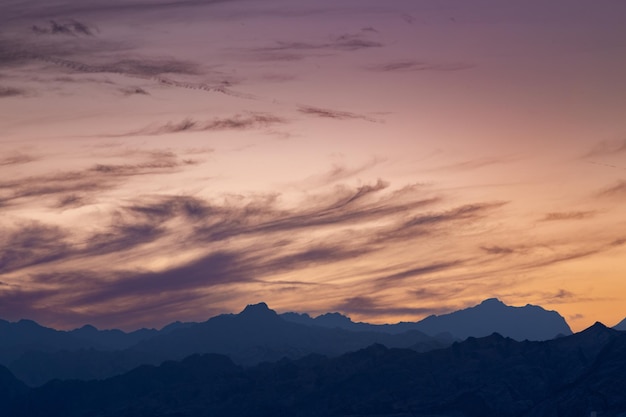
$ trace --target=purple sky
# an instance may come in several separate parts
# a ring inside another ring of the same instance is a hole
[[[561,312],[576,331],[599,320],[613,326],[626,315],[626,31],[625,1],[535,0],[288,1],[284,0],[82,1],[0,0],[0,318],[29,318],[66,329],[88,323],[101,327],[159,326],[174,320],[200,320],[262,300],[278,311],[339,312],[370,322],[413,320],[475,304],[493,296],[513,305],[536,304]]]

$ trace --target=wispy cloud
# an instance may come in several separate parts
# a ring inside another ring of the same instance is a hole
[[[70,251],[70,247],[66,241],[68,237],[68,233],[60,228],[54,226],[50,226],[35,222],[31,222],[20,226],[13,230],[3,230],[0,234],[0,246],[2,249],[0,252],[0,273],[4,273],[29,266],[50,262],[66,257]]]
[[[291,42],[278,41],[275,45],[261,48],[258,48],[257,51],[271,52],[282,51],[305,51],[325,49],[344,51],[353,51],[362,49],[382,47],[383,45],[379,42],[366,39],[360,34],[345,34],[334,38],[327,42],[320,43],[298,42],[289,41]]]
[[[602,190],[596,194],[601,197],[616,198],[621,198],[626,197],[626,180],[618,180],[617,183]]]
[[[346,34],[334,37],[328,40],[319,42],[301,41],[276,41],[273,45],[253,48],[242,50],[241,52],[255,60],[274,61],[296,61],[317,56],[322,56],[342,52],[352,52],[361,50],[384,47],[382,43],[367,38],[367,33],[376,33],[371,31],[362,31],[355,34]]]
[[[182,159],[170,152],[150,152],[141,156],[143,160],[120,164],[111,164],[107,163],[97,164],[82,170],[64,171],[46,175],[20,177],[13,179],[0,181],[0,205],[15,204],[28,199],[51,197],[58,199],[54,206],[61,207],[78,204],[89,196],[94,196],[103,191],[112,189],[119,186],[132,177],[158,174],[171,173],[196,163],[192,160]],[[24,163],[29,161],[18,156],[5,160],[5,165],[11,163]]]
[[[28,95],[26,91],[22,89],[10,87],[4,87],[0,86],[0,98],[15,97]]]
[[[438,272],[454,268],[463,264],[463,260],[448,260],[450,261],[438,262],[425,265],[421,265],[388,275],[384,275],[376,278],[373,281],[379,289],[392,285],[396,285],[405,281],[425,275],[429,275]]]
[[[486,157],[479,157],[443,165],[432,169],[434,171],[469,171],[495,165],[507,164],[509,163],[516,162],[518,158],[511,156],[490,156]]]
[[[327,171],[321,174],[310,176],[300,183],[308,188],[324,186],[345,180],[367,171],[383,162],[383,158],[372,158],[372,159],[362,164],[355,167],[349,167],[344,164],[335,164]]]
[[[515,252],[515,249],[514,249],[510,247],[500,246],[494,245],[496,246],[481,246],[480,249],[489,254],[494,255],[507,255]]]
[[[301,113],[322,118],[326,118],[340,120],[360,119],[372,122],[377,122],[377,120],[371,117],[364,115],[350,112],[334,110],[330,109],[310,106],[300,106],[297,110]]]
[[[373,313],[381,315],[412,315],[416,316],[436,314],[450,311],[449,306],[443,305],[437,307],[393,306],[375,297],[367,296],[356,296],[344,299],[343,301],[333,306],[332,310],[341,312],[347,314],[360,314],[369,315]]]
[[[626,139],[622,140],[608,141],[601,141],[596,144],[588,151],[583,155],[583,158],[589,158],[609,156],[616,154],[622,153],[626,152]]]
[[[58,22],[54,20],[50,20],[47,26],[32,25],[32,31],[38,34],[64,35],[75,36],[94,36],[94,34],[97,30],[92,28],[86,24],[75,20],[71,20],[66,22]]]
[[[174,298],[186,296],[192,301],[217,285],[221,291],[236,283],[243,292],[250,285],[270,286],[278,291],[305,285],[307,280],[287,285],[281,280],[274,282],[273,277],[375,256],[389,244],[413,241],[417,236],[400,233],[412,213],[414,226],[431,235],[443,234],[445,223],[450,228],[459,227],[459,221],[472,221],[489,214],[489,208],[464,207],[421,215],[417,214],[426,207],[439,204],[442,200],[428,196],[421,187],[409,187],[393,190],[383,181],[357,187],[335,187],[331,193],[321,193],[290,209],[280,207],[278,196],[270,195],[212,201],[190,196],[142,196],[116,209],[105,228],[76,237],[72,231],[41,224],[13,228],[2,233],[8,237],[2,244],[4,273],[28,273],[32,280],[31,288],[38,300],[67,309],[88,310],[109,317],[104,304],[113,303],[118,306],[116,314],[151,308],[161,302],[164,293],[171,293]],[[459,259],[443,259],[428,263],[381,271],[364,288],[383,290],[390,282],[399,283],[451,270],[461,264]],[[140,270],[120,262],[109,267],[111,257],[139,257],[148,263],[150,259],[163,258],[162,250],[176,256],[187,251],[197,252],[191,259],[150,270]],[[113,166],[94,170],[103,175],[129,175],[135,171],[126,167]],[[75,194],[67,193],[64,205],[74,204]],[[422,310],[408,307],[392,310],[417,313]],[[25,237],[36,235],[49,236],[36,241]],[[48,293],[37,289],[42,287],[59,288]],[[26,289],[14,296],[28,299]],[[378,314],[390,310],[380,308],[370,314]],[[142,297],[142,306],[136,306],[136,297]],[[63,289],[70,285],[73,290],[66,295]],[[86,265],[102,265],[95,270]]]
[[[119,134],[105,135],[109,137],[148,136],[162,135],[185,132],[204,132],[208,131],[241,130],[267,128],[275,125],[287,123],[285,119],[270,114],[260,113],[249,113],[245,114],[239,114],[226,118],[217,118],[207,121],[199,121],[191,119],[185,119],[177,123],[168,122],[162,125],[148,126],[137,130]]]
[[[4,156],[0,158],[0,166],[17,165],[21,164],[25,164],[37,160],[35,156],[18,152],[14,152]]]
[[[569,212],[551,212],[546,214],[542,220],[545,221],[575,220],[581,220],[590,218],[596,215],[598,213],[595,211],[571,211]]]
[[[407,60],[405,61],[399,61],[376,65],[370,66],[369,69],[373,71],[386,72],[419,72],[423,71],[442,72],[449,72],[467,70],[476,67],[473,64],[460,62],[450,63],[433,63],[418,61]]]

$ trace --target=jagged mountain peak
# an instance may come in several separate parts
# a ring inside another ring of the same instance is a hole
[[[616,333],[616,330],[608,327],[602,323],[598,321],[597,320],[594,324],[578,333],[584,335],[594,335],[611,334]]]
[[[506,304],[497,298],[493,297],[495,298],[489,298],[482,301],[479,305],[480,306],[506,306]]]
[[[626,319],[625,317],[622,321],[613,327],[615,330],[626,331]]]
[[[259,318],[264,317],[278,317],[277,313],[273,310],[269,308],[265,302],[260,302],[256,304],[250,304],[245,307],[243,311],[240,312],[238,316],[247,318],[251,317],[255,317]]]

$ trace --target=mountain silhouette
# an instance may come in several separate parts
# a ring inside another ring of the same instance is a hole
[[[14,400],[26,394],[28,387],[14,376],[6,367],[0,366],[0,407],[5,406]]]
[[[464,339],[468,337],[479,337],[488,335],[494,332],[519,341],[526,340],[548,340],[561,335],[571,335],[572,332],[564,318],[555,311],[547,311],[541,307],[529,304],[523,307],[516,307],[508,306],[496,298],[490,298],[476,306],[439,316],[434,315],[426,318],[418,323],[417,329],[429,334],[435,334],[446,331],[457,337]]]
[[[30,350],[47,351],[54,351],[64,349],[72,349],[91,348],[95,347],[94,343],[77,337],[69,333],[44,327],[31,320],[21,320],[14,323],[3,320],[0,320],[0,364],[5,365],[20,356],[26,351]]]
[[[144,328],[131,332],[127,333],[117,329],[105,330],[100,330],[90,325],[86,325],[82,327],[68,332],[67,333],[77,338],[91,342],[97,348],[109,350],[119,350],[128,348],[141,341],[152,337],[160,333],[157,329],[148,329]],[[167,331],[173,329],[170,326]]]
[[[292,322],[331,328],[340,328],[356,331],[380,331],[395,334],[405,332],[409,330],[417,330],[433,336],[449,334],[454,338],[461,339],[486,336],[496,332],[504,336],[519,340],[548,340],[560,335],[568,335],[573,334],[564,318],[554,311],[547,311],[541,307],[528,304],[523,307],[508,306],[496,298],[491,298],[484,301],[477,306],[438,316],[433,315],[417,322],[403,322],[396,324],[374,325],[366,323],[355,323],[349,318],[338,313],[330,313],[311,318],[308,314],[290,313],[285,313],[280,316]]]
[[[159,366],[142,366],[123,375],[100,381],[55,381],[14,396],[5,409],[13,417],[46,417],[179,416],[285,416],[310,417],[314,416],[479,417],[550,417],[555,416],[588,417],[593,411],[599,416],[621,417],[626,411],[626,334],[598,323],[583,332],[547,341],[516,341],[496,333],[482,338],[470,337],[447,348],[421,353],[408,349],[391,349],[379,344],[331,358],[315,354],[293,360],[287,359],[246,368],[239,366],[225,356],[215,354],[193,355],[179,362],[168,361]]]
[[[380,332],[356,332],[338,328],[328,328],[305,325],[285,320],[264,303],[249,305],[239,314],[225,314],[214,317],[202,323],[175,330],[168,334],[160,335],[137,344],[132,348],[157,355],[165,359],[179,359],[195,353],[217,353],[229,355],[237,364],[251,365],[265,361],[275,361],[284,357],[295,358],[312,353],[318,353],[332,356],[365,347],[373,343],[382,343],[391,347],[411,347],[417,350],[426,350],[446,346],[449,342],[436,339],[415,330],[397,335]]]
[[[0,364],[6,366],[23,381],[32,386],[37,386],[53,379],[102,379],[123,373],[143,364],[157,364],[166,360],[178,360],[196,353],[217,353],[227,355],[238,364],[249,366],[266,361],[275,361],[284,357],[294,359],[313,353],[335,356],[377,343],[390,347],[410,348],[420,352],[445,347],[468,336],[481,337],[495,332],[519,340],[551,339],[558,334],[571,334],[563,318],[555,312],[549,312],[537,306],[510,307],[495,299],[489,299],[474,307],[441,316],[431,316],[419,322],[407,322],[389,325],[376,325],[365,323],[354,323],[350,318],[338,313],[329,313],[313,318],[306,314],[286,313],[279,315],[264,303],[251,304],[238,314],[222,314],[201,323],[171,323],[160,330],[142,329],[127,333],[120,330],[99,330],[89,325],[70,331],[60,331],[43,327],[32,321],[22,320],[16,323],[0,321]]]
[[[617,330],[626,331],[626,318],[624,318],[621,322],[614,326],[613,328]]]

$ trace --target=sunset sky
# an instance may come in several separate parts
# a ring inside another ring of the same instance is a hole
[[[0,319],[30,318],[49,326],[72,328],[88,323],[103,328],[159,327],[174,320],[199,321],[223,312],[239,312],[246,304],[264,301],[274,310],[319,313],[337,310],[357,320],[377,323],[415,320],[477,304],[493,296],[511,305],[537,304],[560,312],[575,331],[600,321],[612,327],[626,316],[626,4],[623,0],[107,0],[0,0]]]

